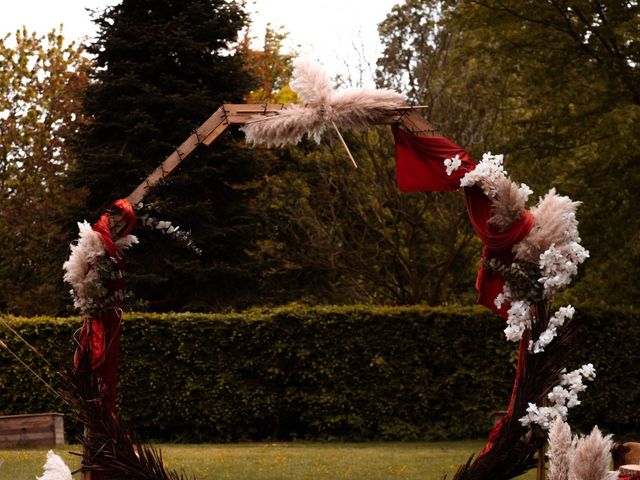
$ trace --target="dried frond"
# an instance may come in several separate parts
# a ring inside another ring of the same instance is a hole
[[[561,196],[556,193],[555,189],[551,189],[538,203],[531,211],[535,218],[535,225],[529,234],[513,248],[517,260],[537,263],[540,255],[554,245],[559,249],[572,242],[580,242],[577,227],[578,223],[575,215],[578,206],[582,203],[573,201],[567,196]]]
[[[319,64],[302,58],[294,60],[294,72],[289,86],[296,92],[304,104],[316,106],[325,104],[331,95],[332,89],[329,78],[326,73]]]
[[[278,111],[276,115],[268,117],[259,117],[246,124],[242,129],[246,136],[247,143],[251,145],[258,144],[281,147],[289,143],[298,143],[305,134],[319,142],[321,135],[326,127],[321,113],[318,109],[308,108],[298,105],[293,105],[285,109]]]
[[[571,460],[569,476],[569,480],[605,480],[609,475],[608,467],[611,450],[613,446],[612,435],[603,436],[596,425],[589,436],[583,436],[578,439],[575,446],[575,452]]]
[[[47,459],[43,468],[44,472],[42,476],[36,478],[39,480],[72,480],[72,475],[70,470],[61,457],[56,454],[50,449],[47,454]]]
[[[386,114],[405,104],[404,96],[388,89],[367,89],[335,91],[330,87],[329,79],[319,65],[300,60],[296,63],[291,86],[298,94],[305,105],[293,105],[274,112],[270,112],[269,116],[256,116],[242,128],[249,144],[265,144],[269,146],[282,146],[286,144],[299,142],[305,134],[319,142],[321,135],[327,126],[333,123],[338,127],[357,129],[366,128]]]
[[[84,471],[95,472],[104,478],[123,478],[141,480],[186,480],[184,476],[173,471],[165,470],[160,452],[152,447],[142,444],[134,433],[125,427],[120,420],[113,415],[102,397],[96,376],[92,374],[89,349],[83,349],[80,353],[78,365],[72,374],[61,372],[62,386],[59,393],[71,408],[78,421],[85,425],[85,431],[80,440],[84,448],[82,459],[82,467]]]
[[[568,480],[569,476],[569,471],[573,454],[574,445],[573,445],[571,429],[569,425],[560,417],[558,417],[549,431],[549,436],[548,440],[549,448],[547,453],[549,460],[549,467],[548,480]]]
[[[492,198],[493,214],[489,221],[491,223],[503,230],[508,227],[522,216],[527,201],[529,196],[529,192],[509,179],[507,176],[497,178],[495,183],[496,195]]]
[[[79,230],[79,238],[77,243],[70,246],[71,253],[68,260],[63,265],[63,269],[65,273],[63,278],[65,282],[69,283],[73,289],[74,306],[83,312],[87,310],[88,306],[86,302],[87,292],[98,279],[96,270],[92,268],[97,262],[97,258],[106,254],[103,244],[98,234],[94,231],[87,221],[78,224]]]
[[[517,385],[510,415],[505,418],[500,434],[490,450],[470,463],[462,467],[454,477],[454,480],[508,480],[516,477],[535,467],[537,461],[536,457],[538,450],[544,443],[544,436],[540,430],[527,428],[520,423],[519,419],[526,415],[529,402],[540,404],[546,401],[548,393],[558,381],[565,360],[570,348],[575,331],[575,320],[568,320],[556,339],[543,352],[536,354],[529,352],[527,348],[521,349],[522,361],[520,373],[513,382]],[[538,326],[542,318],[548,315],[546,303],[539,301],[536,305],[537,317],[534,323],[534,330],[539,330]],[[522,342],[528,343],[529,338],[523,337]],[[533,331],[534,338],[539,332]]]

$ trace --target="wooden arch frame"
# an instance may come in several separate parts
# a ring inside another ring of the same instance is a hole
[[[128,195],[127,199],[134,207],[141,202],[153,187],[169,175],[201,145],[209,146],[216,140],[232,125],[244,125],[253,121],[261,116],[265,117],[274,116],[280,111],[285,109],[291,104],[223,104],[179,146],[137,187]],[[404,106],[387,112],[373,125],[402,125],[412,133],[424,136],[437,136],[438,134],[434,127],[421,116],[416,109],[420,107]]]

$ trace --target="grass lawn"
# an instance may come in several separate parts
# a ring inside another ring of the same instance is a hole
[[[439,480],[445,475],[451,478],[460,464],[465,462],[471,453],[476,453],[484,446],[484,441],[458,441],[453,442],[387,443],[269,443],[182,445],[166,444],[160,446],[166,467],[183,472],[197,480],[227,479],[236,480],[326,480],[333,479],[372,480],[392,479],[405,480]],[[47,449],[12,449],[0,451],[0,478],[11,480],[35,480],[36,475],[41,475]],[[77,446],[66,446],[56,450],[73,470],[79,467],[79,458],[66,452],[79,450]],[[522,478],[527,480],[535,478],[533,470]]]

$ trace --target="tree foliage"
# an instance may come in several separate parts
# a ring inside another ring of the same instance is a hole
[[[437,304],[454,301],[469,300],[472,287],[476,244],[464,214],[455,216],[451,210],[464,210],[462,197],[399,193],[395,179],[393,145],[388,129],[380,128],[357,134],[348,134],[346,138],[359,167],[354,169],[338,139],[329,131],[320,146],[310,144],[291,152],[296,160],[295,166],[286,165],[270,177],[265,192],[265,204],[269,205],[270,242],[264,245],[263,254],[279,258],[283,268],[279,273],[288,273],[291,283],[298,284],[300,296],[314,302],[366,303],[403,305],[420,303]]]
[[[126,195],[224,102],[240,102],[253,85],[241,51],[236,49],[238,33],[248,21],[240,3],[220,0],[139,1],[126,0],[108,9],[95,19],[99,28],[98,39],[88,50],[96,56],[96,67],[92,73],[93,82],[85,98],[84,107],[93,120],[74,140],[80,161],[73,175],[73,185],[87,187],[90,192],[85,210],[75,215],[92,219],[113,200]],[[205,310],[245,304],[257,290],[256,265],[247,254],[260,231],[253,198],[262,170],[254,152],[245,147],[229,133],[211,149],[201,149],[175,174],[149,197],[151,213],[193,232],[194,240],[204,253],[199,257],[155,233],[138,230],[144,247],[131,253],[129,284],[137,296],[138,306],[160,310],[175,309]]]
[[[585,203],[579,212],[584,243],[592,254],[584,275],[572,295],[584,301],[636,304],[638,298],[637,283],[629,280],[639,277],[637,239],[640,225],[631,209],[638,199],[637,146],[640,136],[638,117],[638,26],[640,21],[638,2],[620,2],[616,0],[546,1],[503,0],[461,1],[410,0],[396,7],[380,28],[386,48],[380,63],[385,73],[381,77],[405,78],[416,101],[425,101],[431,106],[430,117],[444,133],[476,154],[489,149],[506,153],[508,169],[541,195],[551,186]]]
[[[0,309],[22,314],[60,312],[60,267],[66,251],[65,227],[61,220],[68,205],[77,206],[83,197],[82,189],[66,189],[65,180],[68,170],[74,166],[75,160],[65,140],[83,124],[84,116],[79,99],[87,84],[87,70],[89,63],[82,47],[73,43],[66,45],[61,32],[54,30],[44,38],[22,28],[12,38],[8,35],[0,40],[0,243],[4,246],[0,260]]]

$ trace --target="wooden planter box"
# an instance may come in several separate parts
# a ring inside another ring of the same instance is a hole
[[[33,446],[44,447],[52,447],[64,443],[63,413],[42,413],[40,414],[28,414],[20,415],[0,416],[0,448],[13,447]]]

